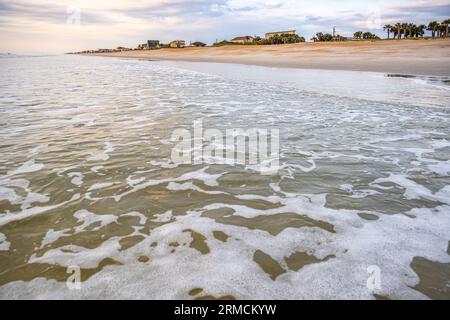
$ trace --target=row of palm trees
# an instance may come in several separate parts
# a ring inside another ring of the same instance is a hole
[[[368,40],[373,39],[381,39],[378,36],[370,32],[368,32],[358,31],[354,33],[354,39],[362,40],[364,39]]]
[[[427,26],[423,24],[417,25],[413,23],[397,23],[394,25],[386,24],[383,28],[387,33],[388,38],[389,40],[392,33],[394,39],[410,38],[414,38],[423,37],[426,30],[431,32],[433,38],[449,37],[449,32],[450,18],[441,23],[434,21],[430,22]]]

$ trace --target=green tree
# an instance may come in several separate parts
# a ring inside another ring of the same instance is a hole
[[[396,23],[395,26],[394,26],[397,37],[397,39],[401,39],[401,35],[402,25],[401,23]]]
[[[416,25],[412,23],[408,23],[407,26],[407,30],[408,36],[409,38],[413,38],[414,37],[414,33],[416,28]]]
[[[442,24],[444,27],[445,25],[445,37],[448,37],[449,35],[449,29],[450,19],[447,19],[443,21]]]
[[[432,32],[432,38],[435,38],[437,29],[438,29],[439,25],[440,24],[436,21],[433,21],[429,23],[427,29],[428,30]]]
[[[402,34],[405,39],[407,35],[407,33],[409,31],[407,31],[409,27],[407,23],[402,23],[401,26],[401,34]]]
[[[376,35],[370,32],[366,32],[363,34],[363,38],[368,40],[373,39],[378,39],[380,38]]]
[[[385,24],[387,25],[384,25],[383,30],[387,32],[387,37],[389,41],[390,38],[390,34],[392,30],[393,27],[389,24]]]
[[[362,39],[363,33],[362,31],[358,31],[354,33],[354,38],[357,39]]]
[[[421,24],[416,27],[416,36],[419,37],[423,37],[425,33],[425,29],[427,28],[426,25]]]
[[[316,36],[318,39],[318,41],[326,42],[331,41],[333,40],[333,36],[331,34],[327,33],[324,34],[320,32],[321,33],[316,34]]]

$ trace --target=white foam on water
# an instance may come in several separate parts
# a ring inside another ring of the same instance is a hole
[[[441,140],[436,140],[432,141],[432,144],[435,149],[440,149],[448,147],[450,147],[450,141],[449,141],[445,139],[439,139]]]
[[[71,183],[79,187],[83,184],[84,175],[80,172],[72,172],[68,174],[69,178],[73,178],[71,180]]]
[[[42,144],[38,146],[31,149],[29,153],[31,155],[35,155],[39,154],[42,150],[48,147],[48,144]]]
[[[127,177],[127,184],[131,187],[132,187],[141,183],[146,180],[145,179],[144,177],[143,177],[135,179],[134,180],[132,176],[128,176],[130,177]]]
[[[210,186],[218,186],[218,179],[224,174],[210,174],[205,171],[210,167],[205,167],[195,171],[188,172],[176,178],[170,178],[158,180],[149,180],[130,186],[132,189],[121,194],[114,196],[114,199],[118,202],[125,196],[147,188],[153,186],[155,186],[172,182],[181,182],[191,180],[197,180],[202,181],[205,185]]]
[[[103,166],[95,166],[90,169],[90,170],[95,173],[97,173],[105,167]]]
[[[39,215],[56,208],[62,207],[69,203],[80,199],[80,194],[74,194],[70,200],[59,203],[59,204],[42,207],[34,207],[23,210],[21,212],[15,213],[8,212],[0,215],[0,226],[8,224],[15,221],[19,221],[36,215]]]
[[[309,167],[300,165],[298,164],[283,164],[280,168],[280,169],[284,169],[286,168],[290,169],[292,168],[300,170],[306,173],[314,171],[317,168],[316,165],[315,161],[311,159],[305,161],[311,165]]]
[[[58,169],[53,169],[59,177],[62,177],[64,173],[70,170],[75,169],[78,167],[75,165],[71,166]]]
[[[159,223],[163,223],[171,221],[173,219],[172,210],[171,210],[164,212],[165,213],[155,215],[155,218],[151,220],[151,221]]]
[[[195,185],[191,182],[182,183],[182,184],[174,182],[170,182],[166,188],[169,190],[174,191],[182,191],[191,190],[212,195],[227,194],[227,193],[220,191],[207,191]]]
[[[112,143],[108,142],[105,142],[105,148],[102,153],[94,154],[91,153],[91,156],[87,157],[86,160],[89,161],[105,161],[109,159],[109,153],[113,152],[115,149]]]
[[[397,136],[392,136],[380,138],[371,139],[369,142],[369,144],[373,144],[383,142],[395,142],[407,140],[418,140],[422,138],[422,136],[418,134],[405,134],[407,135]]]
[[[112,238],[102,243],[98,248],[90,249],[75,245],[67,245],[60,248],[48,250],[44,255],[38,257],[35,253],[31,256],[28,262],[31,263],[45,263],[66,266],[76,265],[82,268],[94,268],[98,266],[99,262],[109,257],[116,255],[120,248],[120,244],[118,242],[118,238]]]
[[[6,236],[2,233],[0,233],[0,251],[9,251],[10,247],[10,242],[8,242]]]
[[[439,201],[446,204],[450,204],[450,198],[447,194],[443,193],[443,190],[447,190],[447,187],[443,188],[441,191],[434,194],[430,190],[423,186],[408,178],[405,175],[391,174],[386,178],[379,178],[374,181],[371,185],[377,187],[377,184],[386,182],[393,183],[405,189],[404,195],[406,199],[410,200],[415,199],[426,199],[434,201]]]
[[[35,163],[35,161],[33,160],[29,160],[19,167],[13,170],[9,171],[8,172],[9,177],[10,176],[19,174],[30,173],[38,171],[44,168],[44,164],[39,163]]]
[[[436,161],[436,163],[427,165],[427,168],[431,171],[441,176],[445,177],[449,175],[450,173],[450,160],[446,160],[448,161]]]
[[[80,210],[74,213],[74,217],[77,218],[79,223],[81,222],[83,223],[75,228],[75,232],[78,233],[83,231],[90,226],[95,223],[99,222],[101,224],[92,230],[94,231],[98,230],[101,228],[109,224],[113,223],[117,221],[118,217],[114,215],[98,215],[94,213],[90,212],[86,210]]]
[[[145,225],[148,219],[146,216],[139,212],[134,212],[136,211],[127,213],[121,215],[121,217],[128,217],[126,216],[134,217],[138,217],[140,220],[140,222],[138,222],[142,225]]]
[[[53,243],[60,238],[66,236],[74,235],[84,231],[90,226],[95,223],[99,222],[101,224],[93,229],[93,231],[96,231],[105,226],[109,224],[117,221],[118,217],[111,215],[97,215],[93,213],[86,210],[81,210],[74,213],[74,217],[77,218],[77,222],[82,224],[77,226],[74,228],[67,228],[62,230],[58,230],[50,229],[46,234],[43,239],[41,243],[41,248]],[[134,213],[131,213],[127,215],[134,215]],[[142,222],[142,216],[141,219]]]
[[[153,160],[148,163],[152,165],[152,166],[156,166],[167,169],[176,168],[178,167],[178,164],[173,163],[169,161],[165,162],[160,162]]]
[[[5,200],[9,201],[11,205],[16,205],[20,204],[22,210],[29,208],[32,204],[37,202],[41,203],[45,203],[50,200],[48,196],[37,193],[31,191],[29,187],[30,182],[25,179],[18,179],[12,180],[8,178],[0,179],[0,200]],[[27,194],[24,196],[18,195],[14,189],[15,188],[20,188]]]
[[[409,265],[413,258],[418,255],[435,261],[450,262],[450,257],[446,252],[450,230],[450,224],[447,218],[449,206],[441,206],[434,209],[423,208],[410,211],[416,218],[412,219],[404,215],[383,216],[377,221],[363,221],[355,215],[348,216],[343,210],[328,209],[314,201],[309,209],[298,205],[297,210],[313,218],[317,215],[334,220],[337,233],[333,234],[318,228],[285,229],[276,236],[270,236],[266,232],[235,226],[222,225],[208,218],[200,217],[200,212],[191,212],[184,216],[177,217],[175,221],[157,228],[142,242],[128,250],[120,251],[119,238],[109,239],[97,248],[91,249],[73,246],[66,246],[46,252],[42,257],[32,257],[29,262],[50,263],[64,266],[78,265],[84,268],[95,268],[105,257],[111,257],[125,265],[106,268],[82,284],[81,297],[86,298],[138,298],[173,299],[188,298],[187,294],[193,287],[202,287],[206,293],[218,296],[231,294],[241,299],[337,299],[373,299],[373,292],[365,286],[368,278],[367,266],[378,265],[381,271],[381,289],[374,292],[396,299],[426,299],[424,295],[411,288],[420,281]],[[35,279],[30,282],[14,282],[1,287],[5,296],[19,291],[27,297],[54,295],[56,290],[60,297],[71,298],[74,293],[66,289],[63,284]],[[297,272],[289,271],[283,258],[294,252],[308,252],[321,260],[330,255],[336,256],[328,261],[305,266]],[[286,272],[273,281],[253,260],[255,250],[261,250],[275,259]],[[193,230],[205,236],[210,253],[204,255],[189,246],[191,234],[185,230]],[[221,230],[231,237],[225,243],[215,239],[211,232],[215,230]],[[151,259],[146,265],[136,262],[138,257],[145,254]],[[180,243],[173,253],[170,243]],[[337,215],[346,215],[347,219],[335,219]],[[156,248],[151,247],[150,243],[158,243]]]
[[[66,235],[67,236],[70,229],[67,229],[55,231],[54,229],[50,229],[46,234],[43,239],[41,243],[41,248],[42,248],[49,244],[53,243],[60,238]]]
[[[89,187],[88,191],[92,191],[102,189],[107,188],[113,185],[115,183],[97,183],[95,184],[90,187]]]

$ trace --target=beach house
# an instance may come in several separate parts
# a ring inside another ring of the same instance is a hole
[[[173,48],[184,48],[186,44],[184,40],[175,40],[171,42],[170,43],[170,47]]]
[[[205,43],[199,42],[195,42],[191,44],[192,46],[197,47],[205,47],[206,45]]]
[[[160,46],[160,41],[158,40],[147,40],[147,47],[148,49],[152,49],[159,48]]]
[[[288,30],[288,31],[270,32],[265,34],[265,38],[266,40],[270,40],[273,37],[278,35],[279,36],[284,34],[285,35],[295,35],[297,34],[296,30]]]
[[[143,44],[138,45],[137,49],[140,50],[156,49],[161,47],[160,42],[159,40],[147,40],[147,42]]]
[[[254,41],[254,37],[248,36],[240,36],[242,37],[237,37],[231,40],[231,42],[236,43],[244,44],[253,42]]]

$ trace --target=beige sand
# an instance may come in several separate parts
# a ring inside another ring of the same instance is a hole
[[[178,60],[248,64],[279,67],[286,67],[318,69],[369,71],[391,73],[450,76],[450,39],[438,39],[434,40],[417,40],[361,41],[334,43],[308,43],[268,46],[234,46],[195,48],[190,47],[179,49],[167,49],[140,51],[134,51],[95,55],[162,60]]]

